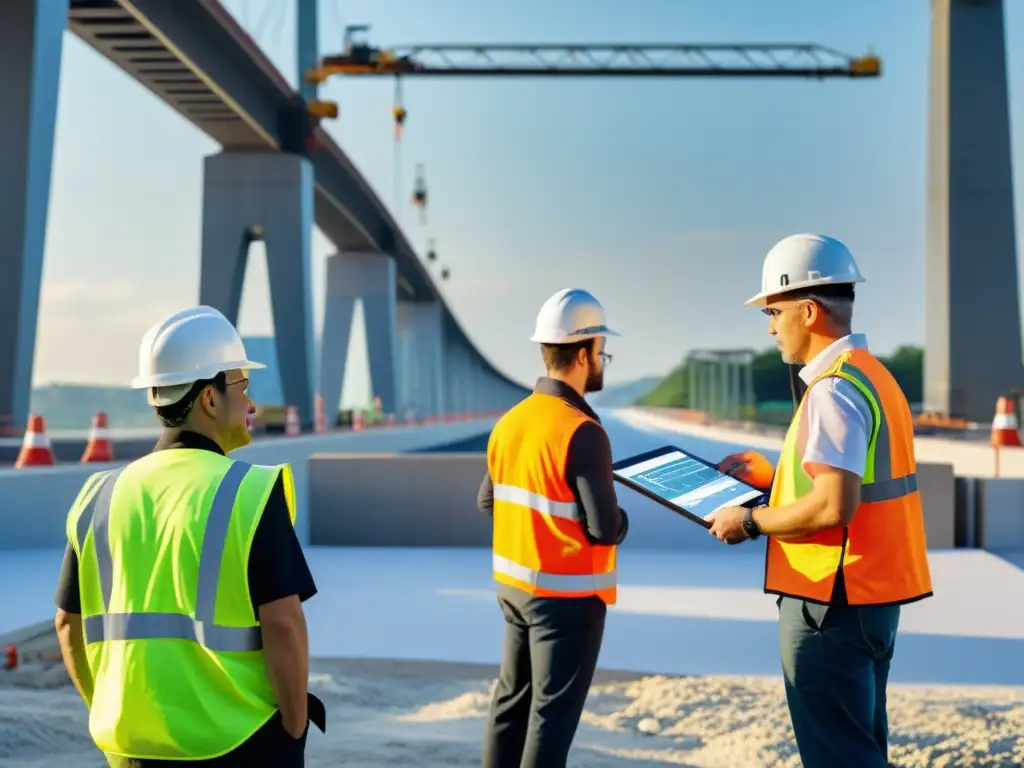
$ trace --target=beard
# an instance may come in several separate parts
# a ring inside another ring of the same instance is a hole
[[[600,392],[603,388],[603,378],[604,372],[603,370],[597,371],[591,370],[586,380],[584,391],[588,393],[593,392]]]

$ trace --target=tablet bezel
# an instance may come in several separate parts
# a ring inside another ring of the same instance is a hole
[[[613,479],[678,514],[708,529],[712,528],[712,523],[700,516],[655,494],[629,478],[617,474],[618,470],[674,452],[680,453],[724,475],[716,465],[689,451],[674,445],[667,445],[614,462],[612,466]],[[739,478],[726,475],[759,494],[738,506],[751,507],[765,503],[767,493]]]

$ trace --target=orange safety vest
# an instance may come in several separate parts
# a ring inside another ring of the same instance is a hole
[[[581,425],[594,420],[562,397],[534,392],[506,413],[494,427],[488,443],[488,466],[494,489],[493,520],[493,568],[495,580],[536,596],[555,597],[582,597],[596,595],[609,605],[616,602],[616,546],[593,545],[585,537],[583,520],[566,477],[568,450],[574,434]]]
[[[811,382],[807,389],[826,377],[840,377],[852,383],[865,396],[874,414],[860,503],[849,526],[822,531],[805,539],[784,541],[768,537],[764,591],[829,604],[839,569],[843,569],[848,605],[904,604],[932,595],[932,590],[921,498],[917,480],[912,416],[905,397],[891,373],[868,350],[858,349],[842,354],[826,372]],[[810,492],[814,482],[801,467],[806,431],[800,427],[806,392],[785,438],[770,497],[769,507],[785,506]]]

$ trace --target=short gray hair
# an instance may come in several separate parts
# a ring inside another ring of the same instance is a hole
[[[813,295],[809,297],[822,306],[835,324],[849,330],[852,326],[853,307],[854,303],[853,298],[831,296],[827,297]]]

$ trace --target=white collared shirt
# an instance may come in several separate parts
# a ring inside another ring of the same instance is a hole
[[[818,463],[849,471],[863,477],[866,468],[867,454],[873,415],[868,401],[856,386],[839,377],[830,377],[820,381],[808,390],[803,408],[799,436],[806,437],[801,464]],[[808,385],[831,366],[839,355],[853,349],[867,349],[867,340],[863,334],[850,334],[834,341],[800,369],[799,376]]]

